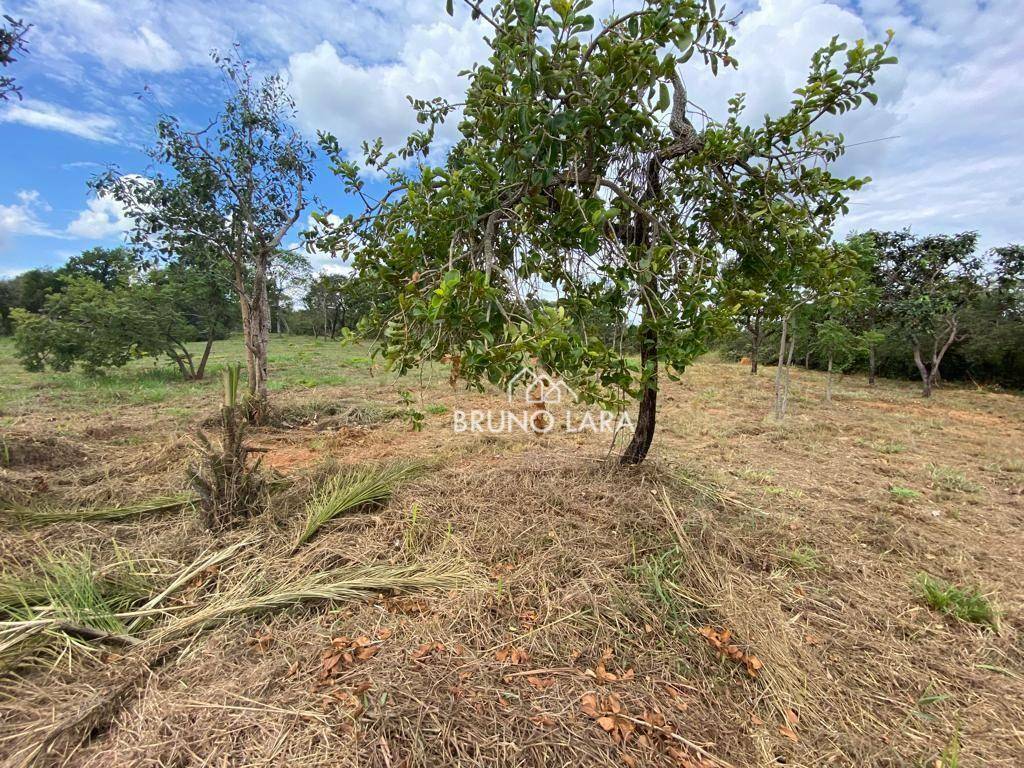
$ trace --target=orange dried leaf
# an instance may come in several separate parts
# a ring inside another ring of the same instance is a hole
[[[539,689],[545,689],[555,685],[555,679],[550,676],[545,677],[535,676],[527,676],[527,682],[533,687]]]
[[[596,718],[600,716],[599,701],[597,695],[593,693],[586,693],[581,698],[581,709],[584,714],[592,718]]]
[[[610,732],[616,728],[616,718],[612,716],[602,716],[597,718],[597,722],[600,727],[607,732]]]
[[[798,736],[796,732],[790,728],[785,726],[779,726],[778,730],[780,734],[788,739],[794,743],[797,743],[799,740]]]

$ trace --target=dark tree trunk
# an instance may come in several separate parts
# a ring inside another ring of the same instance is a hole
[[[658,372],[658,341],[656,329],[646,327],[642,330],[641,347],[641,368],[650,375],[645,382],[639,406],[638,415],[632,439],[620,459],[620,463],[624,465],[640,464],[646,457],[653,440],[656,423]]]
[[[868,349],[869,355],[869,365],[868,382],[870,386],[874,386],[876,382],[876,353],[874,344],[870,344]]]
[[[758,371],[758,362],[762,338],[762,325],[761,318],[759,315],[755,321],[752,332],[751,347],[751,375],[756,375]]]
[[[214,341],[214,332],[212,327],[209,332],[204,350],[198,367],[195,373],[195,380],[204,380],[205,370]]]

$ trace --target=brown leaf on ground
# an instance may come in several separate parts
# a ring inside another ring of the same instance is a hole
[[[598,697],[595,693],[587,693],[582,696],[581,701],[581,709],[583,713],[592,718],[596,718],[600,716],[600,705]]]
[[[508,646],[497,651],[495,655],[496,659],[501,662],[513,665],[523,665],[529,661],[529,654],[525,649]]]
[[[554,677],[550,676],[543,677],[531,675],[527,677],[527,682],[533,687],[537,689],[545,689],[554,685],[556,681]]]
[[[546,713],[541,713],[528,718],[531,722],[538,726],[546,728],[554,727],[557,723],[555,717]]]
[[[424,662],[434,655],[445,651],[445,645],[439,642],[428,642],[420,645],[410,654],[410,658],[414,661],[420,662]]]
[[[710,646],[716,650],[719,654],[745,666],[747,673],[752,677],[756,677],[764,664],[755,656],[746,652],[738,645],[732,642],[732,632],[728,629],[717,631],[708,625],[697,630],[707,641]]]
[[[797,733],[792,729],[788,727],[784,726],[779,726],[778,730],[780,734],[788,739],[794,743],[797,743],[799,740]]]

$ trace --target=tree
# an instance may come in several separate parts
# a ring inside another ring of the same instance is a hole
[[[859,339],[845,324],[833,317],[829,317],[817,327],[814,345],[816,352],[823,357],[826,362],[827,379],[825,401],[832,403],[833,379],[833,369],[845,370],[854,360],[861,348]]]
[[[24,273],[17,278],[20,285],[20,294],[18,306],[29,312],[37,313],[41,311],[46,301],[47,296],[62,289],[62,282],[59,274],[49,269],[33,269]]]
[[[917,238],[908,229],[898,232],[871,232],[878,253],[877,282],[882,288],[882,303],[898,331],[911,347],[915,364],[922,380],[922,395],[930,398],[934,385],[940,380],[940,366],[950,347],[964,335],[961,323],[962,313],[978,292],[981,261],[975,254],[977,232],[966,232],[955,235],[934,235]]]
[[[327,216],[317,216],[321,226],[332,230],[319,247],[350,255],[360,272],[390,284],[398,299],[382,348],[402,372],[426,358],[454,357],[469,385],[506,382],[528,359],[565,378],[584,400],[622,407],[632,399],[640,402],[634,433],[620,460],[631,465],[645,459],[654,435],[660,374],[677,377],[702,350],[722,308],[720,266],[724,253],[740,252],[771,230],[774,242],[807,233],[824,244],[835,217],[846,209],[846,191],[860,187],[862,180],[835,178],[824,166],[843,152],[842,137],[817,130],[818,120],[876,99],[870,91],[888,44],[847,46],[834,40],[814,56],[807,84],[796,92],[790,111],[751,128],[742,122],[743,96],[732,98],[725,121],[696,130],[679,68],[698,59],[713,71],[735,64],[724,12],[692,0],[648,0],[639,11],[614,15],[597,27],[586,0],[503,0],[489,14],[472,1],[473,15],[489,26],[491,58],[469,71],[460,141],[440,167],[424,161],[434,130],[455,108],[441,100],[413,102],[424,125],[398,153],[384,152],[381,140],[365,147],[365,164],[387,175],[390,189],[379,199],[366,198],[359,170],[330,136],[321,141],[348,190],[363,195],[368,207],[331,228]],[[587,333],[580,312],[596,304],[612,315],[641,353],[639,364],[622,349]],[[420,167],[409,173],[393,161],[422,157]],[[558,297],[554,308],[534,302],[546,295]]]
[[[97,191],[113,196],[125,206],[126,215],[134,221],[133,242],[155,248],[169,261],[186,249],[209,248],[231,265],[232,286],[240,301],[243,334],[247,352],[248,390],[245,405],[248,418],[258,422],[265,417],[268,406],[268,351],[271,323],[268,283],[281,243],[307,205],[307,188],[312,179],[313,150],[291,125],[295,107],[280,76],[273,75],[257,82],[246,62],[214,55],[231,90],[222,110],[207,127],[190,131],[174,116],[165,116],[157,124],[157,143],[150,153],[156,162],[169,166],[168,173],[156,173],[148,178],[109,171],[94,182]]]
[[[191,361],[184,343],[191,340],[190,328],[182,316],[175,311],[167,296],[152,284],[118,285],[109,290],[97,281],[84,277],[68,277],[62,291],[48,296],[42,312],[34,315],[20,308],[13,311],[17,355],[27,370],[36,371],[49,367],[57,371],[67,371],[79,363],[88,374],[101,374],[106,368],[119,367],[140,356],[166,354],[176,362],[184,377],[189,378],[195,372],[185,367],[184,360]]]
[[[58,277],[87,277],[100,283],[109,290],[120,284],[126,284],[133,278],[138,276],[141,265],[140,259],[131,249],[123,247],[109,249],[101,247],[94,247],[70,259],[57,273]]]
[[[16,62],[15,54],[27,53],[25,37],[31,26],[26,24],[23,20],[17,20],[8,15],[3,15],[3,21],[0,25],[0,66],[5,68]],[[14,78],[6,75],[0,75],[0,101],[9,100],[12,94],[17,95],[21,99],[21,88],[15,84]]]
[[[383,300],[376,292],[370,281],[362,280],[355,276],[335,275],[324,273],[312,279],[304,299],[305,305],[312,315],[312,328],[315,336],[321,333],[334,340],[341,329],[355,330],[360,321],[370,316]]]

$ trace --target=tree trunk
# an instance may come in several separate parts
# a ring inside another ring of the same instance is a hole
[[[195,377],[196,380],[204,380],[205,370],[214,341],[214,330],[211,328],[208,333],[206,344],[200,362],[198,369],[196,370]]]
[[[869,358],[869,367],[868,382],[870,386],[874,386],[876,382],[876,356],[874,344],[870,344],[868,348]]]
[[[796,338],[796,334],[795,329],[791,336],[789,343],[789,352],[788,352],[786,365],[787,369],[787,376],[788,374],[788,370],[792,364],[794,354]]]
[[[268,350],[271,324],[266,274],[266,258],[261,256],[256,265],[251,296],[247,301],[243,296],[243,330],[247,353],[248,389],[245,406],[246,419],[257,424],[264,422],[268,414]]]
[[[762,324],[760,315],[755,321],[752,333],[751,348],[751,375],[756,375],[758,371],[758,361],[762,338]]]
[[[789,315],[783,315],[782,320],[780,339],[775,379],[775,403],[774,414],[776,419],[781,421],[785,416],[788,405],[788,369],[785,364],[786,358],[788,323]]]
[[[808,351],[805,355],[804,367],[808,370],[810,369],[810,363],[811,353]]]
[[[620,464],[629,465],[641,463],[647,455],[654,436],[656,421],[658,372],[658,340],[656,330],[646,325],[641,332],[641,369],[650,374],[645,382],[639,406],[638,416],[631,441],[620,459]]]
[[[832,400],[832,383],[833,379],[832,375],[833,371],[833,358],[831,353],[828,358],[827,371],[826,401],[831,404]]]
[[[915,363],[918,369],[922,379],[922,396],[926,398],[931,396],[933,383],[932,372],[922,358],[920,347],[916,342],[913,349]]]

